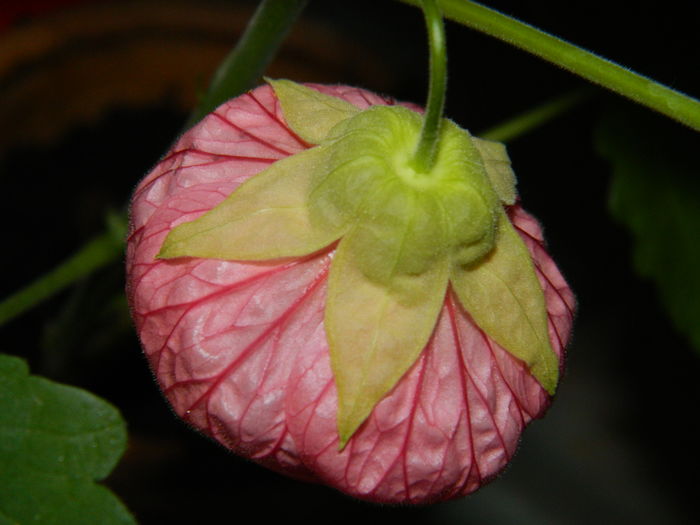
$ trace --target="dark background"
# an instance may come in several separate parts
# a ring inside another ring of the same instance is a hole
[[[123,413],[130,431],[128,452],[107,482],[143,524],[202,523],[301,519],[306,523],[368,519],[426,523],[549,524],[680,524],[697,522],[699,355],[672,327],[651,284],[635,276],[629,235],[606,210],[610,168],[596,153],[591,139],[602,115],[629,104],[602,91],[584,105],[508,144],[524,206],[542,221],[551,252],[579,298],[579,313],[568,355],[568,371],[549,414],[526,431],[519,453],[502,477],[468,498],[428,507],[386,507],[357,502],[324,487],[292,481],[232,455],[176,420],[159,394],[131,328],[123,292],[123,269],[120,260],[1,329],[2,351],[28,358],[33,372],[86,388],[112,401]],[[0,163],[3,249],[0,297],[6,296],[64,259],[103,228],[107,210],[122,210],[133,187],[171,143],[219,59],[234,44],[254,2],[73,2],[9,3],[0,22]],[[298,80],[354,84],[419,104],[425,97],[427,62],[422,18],[416,9],[390,0],[312,1],[269,73]],[[486,1],[485,3],[687,93],[700,94],[697,2],[533,1]],[[452,23],[448,24],[450,75],[446,115],[475,134],[553,97],[585,85],[581,79],[499,42]]]

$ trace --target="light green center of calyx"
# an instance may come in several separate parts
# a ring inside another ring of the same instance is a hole
[[[410,162],[420,132],[421,115],[402,107],[374,106],[335,125],[319,148],[328,147],[326,170],[315,178],[309,200],[311,218],[320,224],[334,224],[340,230],[360,229],[367,232],[368,243],[357,257],[367,276],[375,273],[377,253],[389,253],[397,239],[402,239],[401,250],[381,265],[391,264],[410,275],[418,275],[435,261],[449,256],[462,263],[471,263],[493,248],[499,203],[476,149],[468,133],[448,121],[442,127],[442,137],[433,167],[429,173],[417,173]]]
[[[340,239],[330,270],[324,321],[338,396],[339,445],[343,446],[382,399],[414,363],[428,343],[444,303],[448,283],[469,315],[493,340],[528,365],[533,376],[552,394],[558,380],[558,359],[550,347],[544,298],[528,251],[508,220],[502,205],[515,203],[514,177],[503,145],[478,139],[446,119],[440,126],[440,139],[428,172],[417,170],[413,159],[422,124],[422,115],[401,106],[373,106],[363,111],[342,100],[286,80],[270,81],[289,127],[314,147],[281,160],[244,183],[221,204],[194,221],[177,226],[169,233],[158,256],[162,258],[189,256],[252,261],[301,256],[319,251]]]

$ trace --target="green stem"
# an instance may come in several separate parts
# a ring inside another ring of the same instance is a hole
[[[69,286],[79,279],[122,257],[123,253],[123,236],[111,228],[106,232],[94,238],[68,259],[29,285],[0,302],[0,325],[4,324]]]
[[[580,89],[575,91],[559,96],[543,104],[509,119],[477,134],[479,138],[500,142],[506,142],[523,135],[555,118],[589,98],[593,93],[592,89]]]
[[[234,49],[229,54],[220,65],[213,78],[206,94],[194,111],[188,123],[188,127],[194,124],[227,100],[241,94],[256,84],[273,58],[298,16],[309,0],[263,0],[260,4]]]
[[[418,173],[428,173],[432,168],[439,139],[445,98],[447,65],[445,33],[443,19],[435,0],[423,0],[422,5],[427,29],[430,53],[430,74],[428,98],[420,136],[413,160],[413,165]]]
[[[444,15],[448,18],[513,45],[566,69],[588,80],[620,94],[632,100],[657,111],[700,132],[700,101],[665,86],[583,49],[489,8],[483,6],[469,0],[438,0]],[[401,0],[402,2],[420,6],[419,0]]]

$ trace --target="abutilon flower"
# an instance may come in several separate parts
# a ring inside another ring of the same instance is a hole
[[[325,483],[358,498],[380,502],[433,502],[471,493],[502,470],[513,455],[524,427],[546,411],[557,384],[573,319],[574,296],[545,249],[539,223],[520,207],[504,146],[475,138],[449,121],[443,121],[438,151],[430,174],[417,171],[410,160],[421,125],[420,110],[357,88],[272,81],[224,104],[183,135],[140,184],[133,195],[127,257],[128,294],[138,334],[159,383],[171,405],[184,420],[237,453],[273,469],[298,478]]]

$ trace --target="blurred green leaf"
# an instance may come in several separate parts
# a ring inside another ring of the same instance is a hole
[[[697,156],[700,145],[700,135],[651,115],[627,114],[618,113],[607,116],[598,130],[596,138],[597,150],[612,163],[612,179],[609,205],[614,217],[631,231],[634,242],[634,263],[639,274],[652,280],[656,284],[662,301],[678,330],[685,334],[696,348],[700,350],[700,234],[700,173]]]
[[[30,376],[25,360],[0,354],[0,523],[74,525],[87,524],[135,524],[134,519],[115,495],[94,481],[104,479],[114,467],[124,450],[126,442],[125,425],[118,411],[108,403],[81,389],[59,384],[37,376]]]

